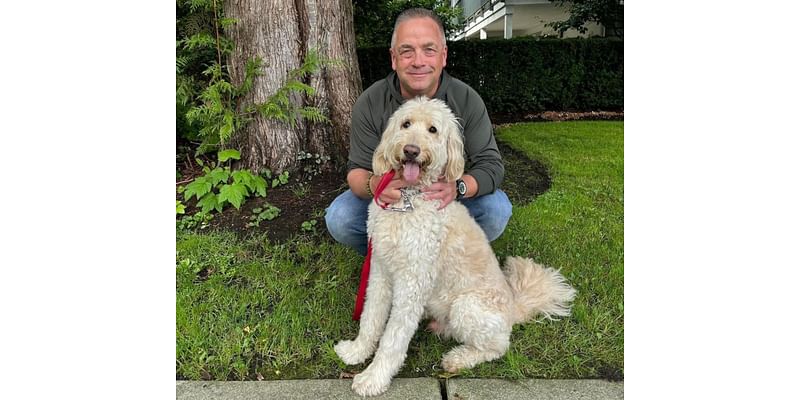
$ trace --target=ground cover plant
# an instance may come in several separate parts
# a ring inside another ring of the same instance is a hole
[[[362,260],[355,252],[333,242],[325,232],[321,206],[343,189],[343,176],[328,177],[325,196],[300,192],[290,184],[267,193],[268,197],[280,192],[306,207],[308,214],[282,229],[292,231],[292,237],[274,235],[283,215],[243,234],[219,222],[240,219],[246,224],[257,205],[226,209],[204,229],[177,229],[176,276],[176,374],[178,379],[255,379],[334,378],[350,375],[367,365],[351,367],[342,364],[332,349],[336,341],[356,336],[358,325],[350,319]],[[506,184],[515,212],[504,235],[492,245],[500,258],[510,255],[529,256],[542,263],[560,268],[578,293],[571,317],[555,322],[532,323],[514,328],[508,353],[500,359],[460,373],[464,377],[623,378],[623,123],[619,121],[574,121],[500,126],[496,133],[507,164]],[[455,345],[420,329],[412,340],[401,376],[446,376],[439,365],[442,354]],[[547,172],[547,179],[533,179],[539,172]],[[521,156],[540,161],[541,165],[523,160]],[[319,176],[310,182],[326,182]]]

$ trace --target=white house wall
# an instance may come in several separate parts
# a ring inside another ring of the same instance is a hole
[[[466,27],[466,34],[462,33],[451,39],[457,40],[487,38],[503,38],[506,27],[506,15],[511,14],[510,20],[512,27],[511,35],[515,37],[522,36],[553,36],[558,37],[558,33],[550,27],[545,27],[546,23],[567,19],[569,15],[568,8],[558,6],[546,0],[524,0],[520,1],[497,2],[492,10],[484,12],[483,16]],[[604,31],[601,25],[594,23],[586,24],[588,30],[586,34],[580,34],[576,29],[570,29],[564,33],[563,38],[575,37],[604,36]]]

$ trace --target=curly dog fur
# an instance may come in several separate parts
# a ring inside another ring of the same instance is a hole
[[[352,389],[360,396],[370,396],[384,393],[404,362],[409,343],[421,320],[427,317],[432,318],[429,328],[440,336],[451,337],[463,344],[444,354],[441,366],[450,373],[501,357],[507,351],[513,324],[526,322],[538,314],[547,317],[569,315],[570,304],[576,293],[559,272],[551,268],[545,268],[526,258],[508,257],[502,271],[485,235],[463,205],[455,201],[438,211],[439,201],[427,201],[418,194],[410,199],[416,209],[403,213],[383,210],[372,202],[367,223],[368,233],[373,242],[372,264],[358,338],[339,342],[335,347],[336,354],[347,364],[359,364],[375,353],[372,363],[353,379]],[[429,185],[444,175],[449,182],[458,179],[464,170],[463,143],[457,120],[444,102],[435,99],[417,98],[408,101],[391,117],[373,158],[373,172],[379,175],[392,170],[417,178],[414,190]],[[418,147],[420,153],[412,160],[408,160],[407,145]]]

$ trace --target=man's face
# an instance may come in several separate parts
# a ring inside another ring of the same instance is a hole
[[[439,79],[443,69],[446,65],[447,47],[442,41],[442,37],[437,25],[431,18],[412,18],[401,23],[397,28],[395,39],[395,44],[390,50],[392,62],[392,69],[396,71],[400,81],[401,93],[405,99],[423,95],[432,98],[438,87]]]

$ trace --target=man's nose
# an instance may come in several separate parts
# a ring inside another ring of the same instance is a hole
[[[414,57],[412,63],[415,66],[424,66],[425,64],[425,58],[423,53],[419,51],[415,51],[414,53]]]

